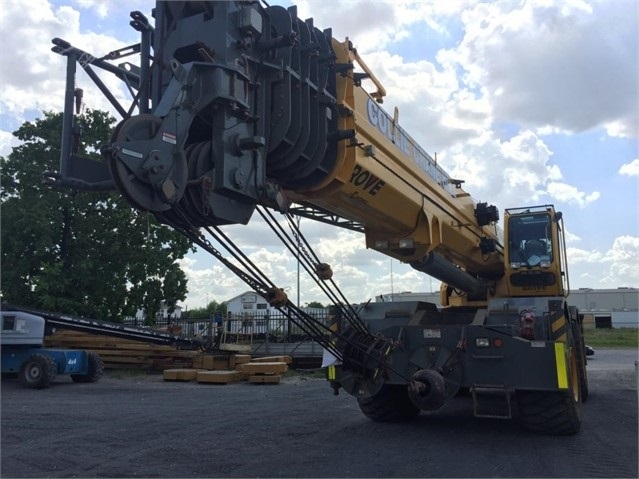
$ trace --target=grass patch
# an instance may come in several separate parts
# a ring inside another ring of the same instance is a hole
[[[593,347],[630,348],[639,348],[639,329],[635,328],[616,328],[610,329],[596,328],[594,329],[585,329],[584,332],[585,340],[586,344]]]

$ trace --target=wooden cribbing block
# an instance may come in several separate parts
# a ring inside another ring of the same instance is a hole
[[[235,366],[240,365],[238,364],[243,364],[247,363],[251,361],[251,355],[243,354],[235,354],[234,356]]]
[[[199,369],[198,368],[204,369],[203,364],[203,357],[201,354],[197,354],[193,356],[192,361],[193,368]]]
[[[217,370],[215,371],[199,371],[196,378],[197,382],[202,383],[210,383],[223,384],[232,383],[236,381],[236,371],[225,371]]]
[[[286,372],[288,369],[288,364],[284,362],[263,362],[259,363],[255,362],[250,362],[237,366],[237,370],[251,374],[273,374]]]
[[[228,356],[221,356],[204,355],[202,358],[202,368],[209,370],[228,370],[229,368],[228,360]]]
[[[257,362],[284,362],[287,364],[291,364],[292,362],[292,357],[287,355],[282,355],[284,356],[272,356],[268,357],[252,358],[250,362],[254,363]]]
[[[212,369],[215,370],[221,371],[225,371],[229,370],[229,362],[228,357],[226,357],[222,359],[217,359],[217,358],[213,361],[213,365]]]
[[[197,373],[198,371],[194,369],[168,369],[163,371],[163,377],[165,381],[190,381],[196,379]]]
[[[265,375],[257,374],[259,375],[251,375],[248,380],[250,383],[257,384],[265,383],[272,384],[276,384],[280,383],[281,377],[282,376],[273,374]]]

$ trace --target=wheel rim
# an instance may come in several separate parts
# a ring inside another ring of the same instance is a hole
[[[32,381],[37,381],[41,376],[42,375],[42,371],[39,365],[33,363],[28,366],[27,371],[27,377],[29,381],[34,382]]]

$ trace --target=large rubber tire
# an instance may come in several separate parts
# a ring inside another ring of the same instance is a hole
[[[578,363],[576,351],[571,347],[569,354],[569,386],[568,391],[551,392],[545,391],[517,391],[516,396],[518,404],[520,420],[523,426],[532,431],[553,435],[574,435],[580,430],[581,422],[581,410],[582,406],[581,393],[582,389],[579,379]]]
[[[358,398],[358,403],[361,410],[365,416],[374,421],[379,422],[401,422],[413,419],[419,415],[420,410],[409,398],[406,386],[392,385],[385,385],[378,393],[369,398],[362,399]]]
[[[54,380],[57,372],[57,366],[54,360],[50,356],[39,354],[30,355],[22,364],[18,376],[18,381],[22,386],[37,389],[41,389],[49,387]]]
[[[523,426],[532,431],[553,435],[573,435],[579,431],[581,422],[580,413],[571,398],[565,393],[534,391],[518,391],[517,395],[520,417]]]
[[[584,404],[587,401],[589,394],[588,380],[586,366],[587,362],[584,335],[583,334],[583,315],[580,314],[577,308],[569,305],[566,317],[570,319],[571,331],[577,353],[577,357],[579,374],[579,379],[581,387],[581,399]]]
[[[72,380],[77,383],[93,383],[98,381],[102,375],[104,370],[104,365],[102,360],[99,355],[93,352],[88,353],[88,373],[85,375],[75,374],[71,375]]]
[[[587,400],[589,395],[589,390],[586,366],[587,363],[585,347],[585,343],[581,329],[581,325],[577,324],[573,324],[573,336],[575,340],[577,356],[579,379],[581,390],[581,400],[584,404]]]

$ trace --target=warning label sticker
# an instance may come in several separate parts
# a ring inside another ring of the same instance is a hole
[[[176,144],[176,135],[172,133],[167,132],[163,132],[162,135],[162,140],[165,142],[172,144]]]

